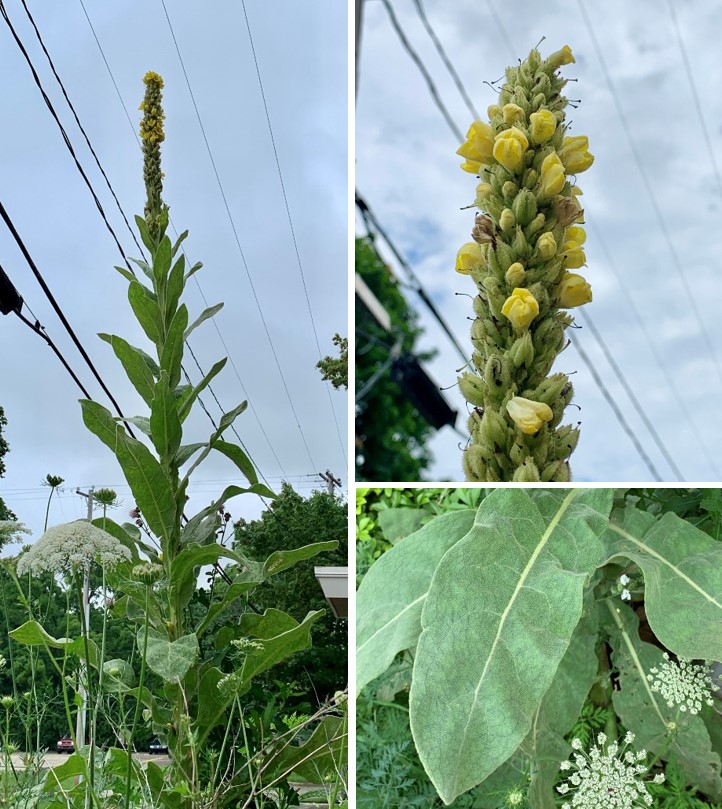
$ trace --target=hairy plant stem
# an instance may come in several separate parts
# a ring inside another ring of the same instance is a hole
[[[138,693],[131,732],[128,742],[128,749],[125,797],[125,809],[129,809],[131,785],[133,743],[140,713],[140,709],[145,677],[147,645],[149,624],[149,605],[150,585],[146,585],[145,613],[144,618],[144,631],[143,652],[141,658],[141,667],[139,680]]]
[[[95,779],[95,739],[93,733],[92,719],[95,709],[95,700],[92,692],[91,681],[91,666],[89,648],[89,628],[87,624],[84,599],[78,571],[76,569],[74,576],[80,606],[81,618],[81,627],[85,656],[85,664],[83,668],[85,673],[86,685],[87,715],[91,716],[91,726],[90,730],[88,766],[89,770],[90,793],[94,793]],[[90,795],[86,790],[86,808],[90,802]],[[87,731],[87,717],[82,731]],[[85,739],[81,739],[82,744],[85,745]]]

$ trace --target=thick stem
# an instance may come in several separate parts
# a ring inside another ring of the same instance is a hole
[[[131,733],[128,743],[128,750],[126,782],[125,809],[129,809],[131,785],[133,744],[140,714],[140,709],[145,677],[147,645],[149,624],[149,589],[150,585],[146,585],[145,613],[144,620],[144,636],[138,692]]]

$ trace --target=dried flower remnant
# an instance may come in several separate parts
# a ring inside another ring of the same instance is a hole
[[[586,263],[584,230],[578,224],[583,220],[574,175],[591,167],[593,159],[586,136],[569,137],[565,120],[566,98],[561,94],[566,83],[557,70],[575,61],[568,45],[544,60],[535,48],[521,65],[508,68],[497,102],[488,108],[489,122],[474,121],[458,153],[466,161],[461,168],[479,175],[475,204],[482,212],[476,216],[471,242],[461,247],[455,270],[470,277],[479,292],[474,301],[475,320],[471,332],[473,351],[471,364],[459,380],[462,392],[476,409],[469,418],[471,440],[464,454],[464,470],[468,481],[566,482],[572,478],[568,460],[578,441],[578,428],[560,424],[574,391],[565,374],[549,375],[554,361],[565,346],[564,330],[574,322],[567,310],[584,305],[592,300],[591,285],[576,271]],[[536,406],[537,414],[530,420],[523,414]]]
[[[41,537],[18,561],[17,571],[20,576],[28,572],[38,576],[46,572],[57,573],[63,572],[86,571],[95,562],[107,568],[111,568],[124,561],[130,561],[131,557],[130,551],[111,535],[94,526],[85,519],[50,527]]]
[[[644,777],[649,771],[644,762],[648,754],[644,749],[638,752],[628,749],[636,736],[629,731],[624,738],[621,748],[616,741],[605,748],[607,737],[603,732],[597,735],[597,744],[586,754],[579,739],[572,740],[572,748],[576,751],[572,760],[561,762],[561,772],[575,771],[556,790],[562,795],[569,795],[572,800],[561,805],[566,808],[577,807],[581,809],[627,809],[652,805],[653,800],[647,789]],[[660,773],[652,778],[653,783],[663,783],[664,775]]]
[[[698,714],[702,710],[703,704],[712,706],[712,671],[708,664],[695,664],[686,659],[681,658],[676,662],[670,659],[669,655],[666,651],[663,655],[665,662],[659,667],[651,668],[647,678],[651,685],[651,690],[660,694],[669,707],[678,707],[680,712],[688,712],[693,715]]]

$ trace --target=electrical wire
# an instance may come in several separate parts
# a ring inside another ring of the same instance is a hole
[[[280,184],[293,245],[303,288],[309,316],[317,349],[319,361],[323,359],[322,353],[305,277],[285,186],[265,93],[251,29],[246,8],[245,0],[242,0],[242,6],[261,95]],[[330,383],[326,382],[325,386],[340,445],[344,460],[344,464],[347,464],[347,458],[330,390]]]
[[[464,138],[461,131],[457,126],[440,97],[438,90],[433,80],[418,54],[409,41],[400,25],[391,5],[389,0],[381,0],[389,16],[390,21],[404,48],[410,57],[417,66],[423,77],[427,85],[430,94],[435,104],[458,142],[463,142]]]
[[[119,416],[123,421],[130,435],[135,438],[130,425],[126,422],[119,405],[106,385],[76,334],[32,258],[1,201],[0,202],[0,216],[5,223],[33,273],[63,325],[99,384],[110,400]]]
[[[648,194],[657,220],[673,261],[675,268],[685,290],[691,311],[696,319],[704,342],[709,352],[719,378],[722,383],[722,370],[711,339],[705,326],[691,288],[684,272],[682,264],[671,237],[671,230],[665,224],[661,210],[647,173],[644,167],[618,94],[610,74],[600,45],[593,28],[590,18],[582,0],[577,0],[584,22],[600,63],[621,123],[629,144],[636,165],[639,171]]]
[[[299,418],[292,398],[260,303],[241,245],[237,230],[217,168],[189,79],[174,31],[164,0],[161,0],[173,41],[196,115],[216,179],[232,229],[237,247],[270,347],[278,371],[292,412],[303,443],[312,466],[316,466],[313,460],[308,443],[301,427]]]

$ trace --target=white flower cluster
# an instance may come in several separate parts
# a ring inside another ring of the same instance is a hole
[[[561,763],[561,771],[577,770],[556,790],[563,795],[571,794],[571,802],[564,803],[562,807],[578,807],[582,809],[632,809],[636,807],[652,805],[653,800],[646,787],[643,778],[648,769],[643,762],[647,755],[645,749],[636,753],[626,747],[634,741],[634,733],[627,732],[621,749],[615,741],[603,752],[608,737],[602,732],[597,737],[597,746],[592,747],[588,755],[582,752],[582,745],[579,739],[572,740],[572,748],[578,752],[573,757],[575,762],[565,761]],[[664,774],[654,776],[653,783],[664,782]]]
[[[681,657],[677,663],[670,659],[669,654],[665,652],[663,656],[665,661],[660,668],[654,667],[647,676],[647,680],[651,682],[651,690],[660,693],[667,703],[668,707],[678,706],[681,712],[688,712],[693,715],[697,714],[702,708],[703,703],[712,706],[712,671],[707,664],[695,664]]]
[[[22,523],[11,520],[0,520],[0,544],[7,542],[14,542],[20,539],[19,535],[23,533],[28,534],[33,533]]]
[[[94,561],[107,568],[115,567],[120,561],[129,561],[131,557],[130,551],[111,535],[94,526],[85,519],[50,527],[42,536],[18,561],[17,570],[18,576],[29,572],[36,576],[46,572],[56,573],[88,570]]]

